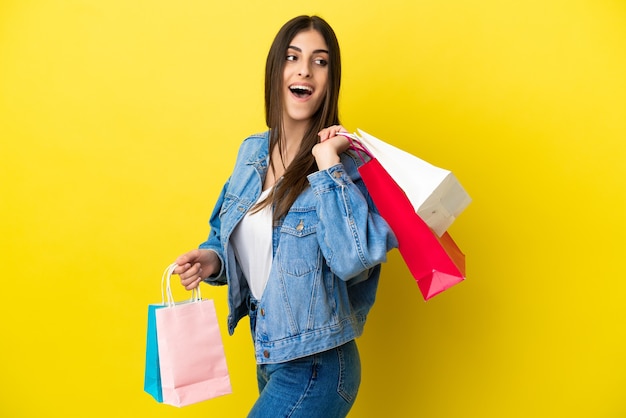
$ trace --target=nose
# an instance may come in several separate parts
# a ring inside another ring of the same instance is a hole
[[[302,77],[307,78],[311,77],[311,72],[310,63],[306,62],[304,61],[306,60],[302,60],[299,68],[298,75]]]

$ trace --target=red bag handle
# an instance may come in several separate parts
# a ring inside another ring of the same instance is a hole
[[[366,162],[362,155],[363,152],[366,155],[371,159],[375,159],[373,155],[362,143],[359,138],[356,134],[350,134],[346,132],[338,132],[337,135],[341,135],[345,137],[349,140],[350,145],[349,149],[355,151],[363,163]]]

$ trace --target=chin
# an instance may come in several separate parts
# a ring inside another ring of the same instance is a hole
[[[290,113],[286,114],[286,120],[287,120],[298,123],[309,122],[311,121],[313,114],[309,113],[303,113],[305,112],[299,113],[300,112],[296,113]]]

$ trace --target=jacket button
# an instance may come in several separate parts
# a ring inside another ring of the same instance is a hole
[[[260,313],[262,316],[265,316],[265,312],[263,308],[261,308]]]
[[[269,358],[270,356],[270,354],[268,350],[264,350],[263,355],[265,358]]]
[[[335,171],[333,175],[334,175],[335,178],[340,178],[341,176],[341,172],[337,171]]]

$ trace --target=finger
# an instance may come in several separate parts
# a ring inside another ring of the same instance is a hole
[[[184,285],[184,288],[189,291],[194,289],[196,287],[195,282],[192,282],[186,285]]]
[[[181,275],[188,271],[191,266],[191,264],[189,263],[179,264],[177,258],[177,263],[176,261],[177,267],[173,270],[173,274]]]
[[[328,127],[321,130],[318,134],[320,137],[320,142],[322,142],[331,138],[335,136],[337,131],[342,128],[340,125],[335,125]]]
[[[179,266],[183,266],[188,264],[191,265],[198,257],[198,252],[197,250],[193,250],[179,256],[175,261],[175,263]]]
[[[192,265],[189,263],[185,264],[185,265],[175,269],[173,273],[178,274],[182,284],[186,284],[182,281],[186,281],[198,275],[198,271],[200,270],[199,263]]]
[[[188,269],[185,276],[191,278],[197,276],[201,276],[201,264],[199,263],[195,263],[193,266]]]
[[[343,126],[339,125],[338,125],[334,127],[334,136],[337,136],[339,132],[347,132],[345,128]]]
[[[335,125],[328,128],[327,129],[327,139],[334,138],[332,137],[338,136],[339,132],[347,132],[343,126],[339,125]]]
[[[202,279],[198,276],[196,275],[185,278],[181,278],[181,285],[187,289],[188,290],[189,290],[194,287],[195,284],[200,282]]]
[[[183,284],[184,288],[189,291],[190,290],[191,290],[198,286],[197,285],[196,283],[199,281],[195,280],[194,281],[190,281]]]
[[[198,287],[202,281],[202,279],[198,277],[198,278],[195,279],[190,281],[185,285],[184,284],[185,289],[189,291],[194,289]]]

